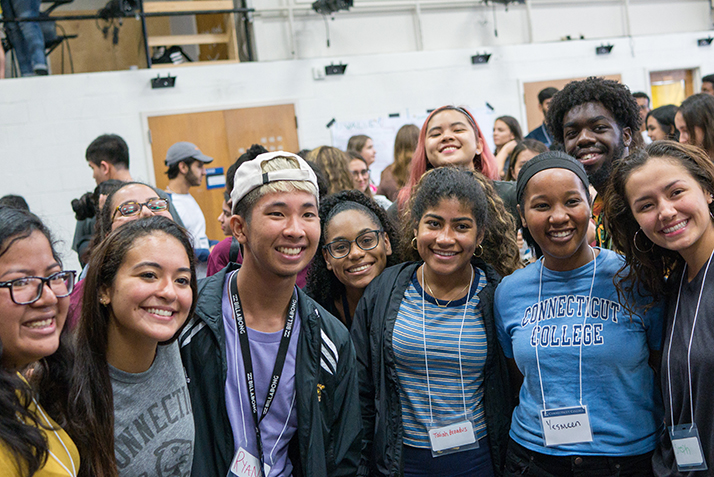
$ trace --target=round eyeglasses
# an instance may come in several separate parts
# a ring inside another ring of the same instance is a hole
[[[116,216],[117,212],[124,216],[133,216],[139,214],[145,205],[150,211],[155,212],[166,210],[168,207],[168,200],[161,198],[153,198],[144,203],[142,203],[135,201],[129,201],[122,204],[117,207],[112,218],[112,221]]]
[[[333,258],[338,259],[343,258],[350,254],[352,243],[355,243],[361,250],[368,251],[376,248],[379,242],[379,237],[383,230],[370,230],[363,232],[356,237],[355,240],[335,240],[323,246],[323,249],[326,249]]]
[[[57,298],[66,297],[72,293],[75,282],[76,271],[62,271],[53,274],[48,277],[39,277],[31,276],[19,278],[4,282],[0,282],[0,288],[9,288],[12,301],[16,304],[21,305],[26,305],[31,304],[39,300],[42,295],[44,285],[47,284]]]

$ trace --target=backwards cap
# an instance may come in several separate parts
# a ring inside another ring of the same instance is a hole
[[[231,195],[231,201],[234,206],[251,191],[257,188],[272,182],[281,181],[301,181],[313,183],[315,190],[319,190],[316,175],[310,166],[299,156],[295,154],[283,151],[276,151],[261,154],[254,159],[241,164],[235,173],[234,180],[234,185]],[[263,172],[261,165],[265,162],[278,157],[290,158],[294,160],[299,164],[299,169],[291,168],[268,172]],[[319,198],[316,194],[316,198],[319,206]]]

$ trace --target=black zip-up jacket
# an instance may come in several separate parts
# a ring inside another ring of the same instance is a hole
[[[362,442],[355,354],[349,335],[343,324],[298,289],[298,307],[301,324],[298,340],[295,381],[298,428],[289,448],[289,456],[294,467],[293,476],[355,476]],[[234,439],[226,408],[225,393],[227,367],[222,305],[224,285],[228,273],[240,267],[232,263],[218,273],[199,282],[198,298],[195,313],[179,337],[180,350],[187,378],[195,425],[195,443],[192,475],[203,477],[223,477],[227,475],[234,453]]]
[[[364,444],[358,472],[359,476],[402,476],[402,462],[403,430],[401,411],[399,382],[396,369],[392,340],[394,327],[401,301],[415,271],[421,263],[412,262],[389,267],[367,287],[355,313],[351,334],[357,355],[364,436]],[[495,475],[500,477],[503,468],[513,407],[510,390],[506,360],[497,339],[493,313],[493,299],[496,287],[501,278],[494,269],[482,261],[474,259],[471,263],[486,273],[487,284],[478,295],[487,338],[487,357],[484,370],[484,407],[487,431]]]

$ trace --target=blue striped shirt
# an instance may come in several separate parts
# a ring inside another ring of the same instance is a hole
[[[434,298],[427,293],[422,297],[423,291],[417,280],[416,271],[401,303],[393,332],[393,344],[400,387],[401,410],[404,429],[404,444],[422,448],[429,448],[428,426],[430,418],[424,351],[424,323],[426,334],[427,362],[434,424],[439,426],[464,416],[464,403],[459,365],[459,337],[467,297],[452,302],[446,307],[438,307]],[[478,294],[487,283],[484,273],[475,267],[473,284],[469,292],[466,316],[461,341],[461,356],[467,412],[471,415],[477,440],[486,437],[486,431],[483,402],[483,370],[487,355],[487,344],[482,315],[480,311]]]

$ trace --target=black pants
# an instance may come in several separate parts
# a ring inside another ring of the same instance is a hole
[[[505,477],[518,476],[549,477],[653,477],[651,458],[653,452],[632,456],[555,456],[538,453],[525,448],[510,439],[508,445],[504,475]]]

